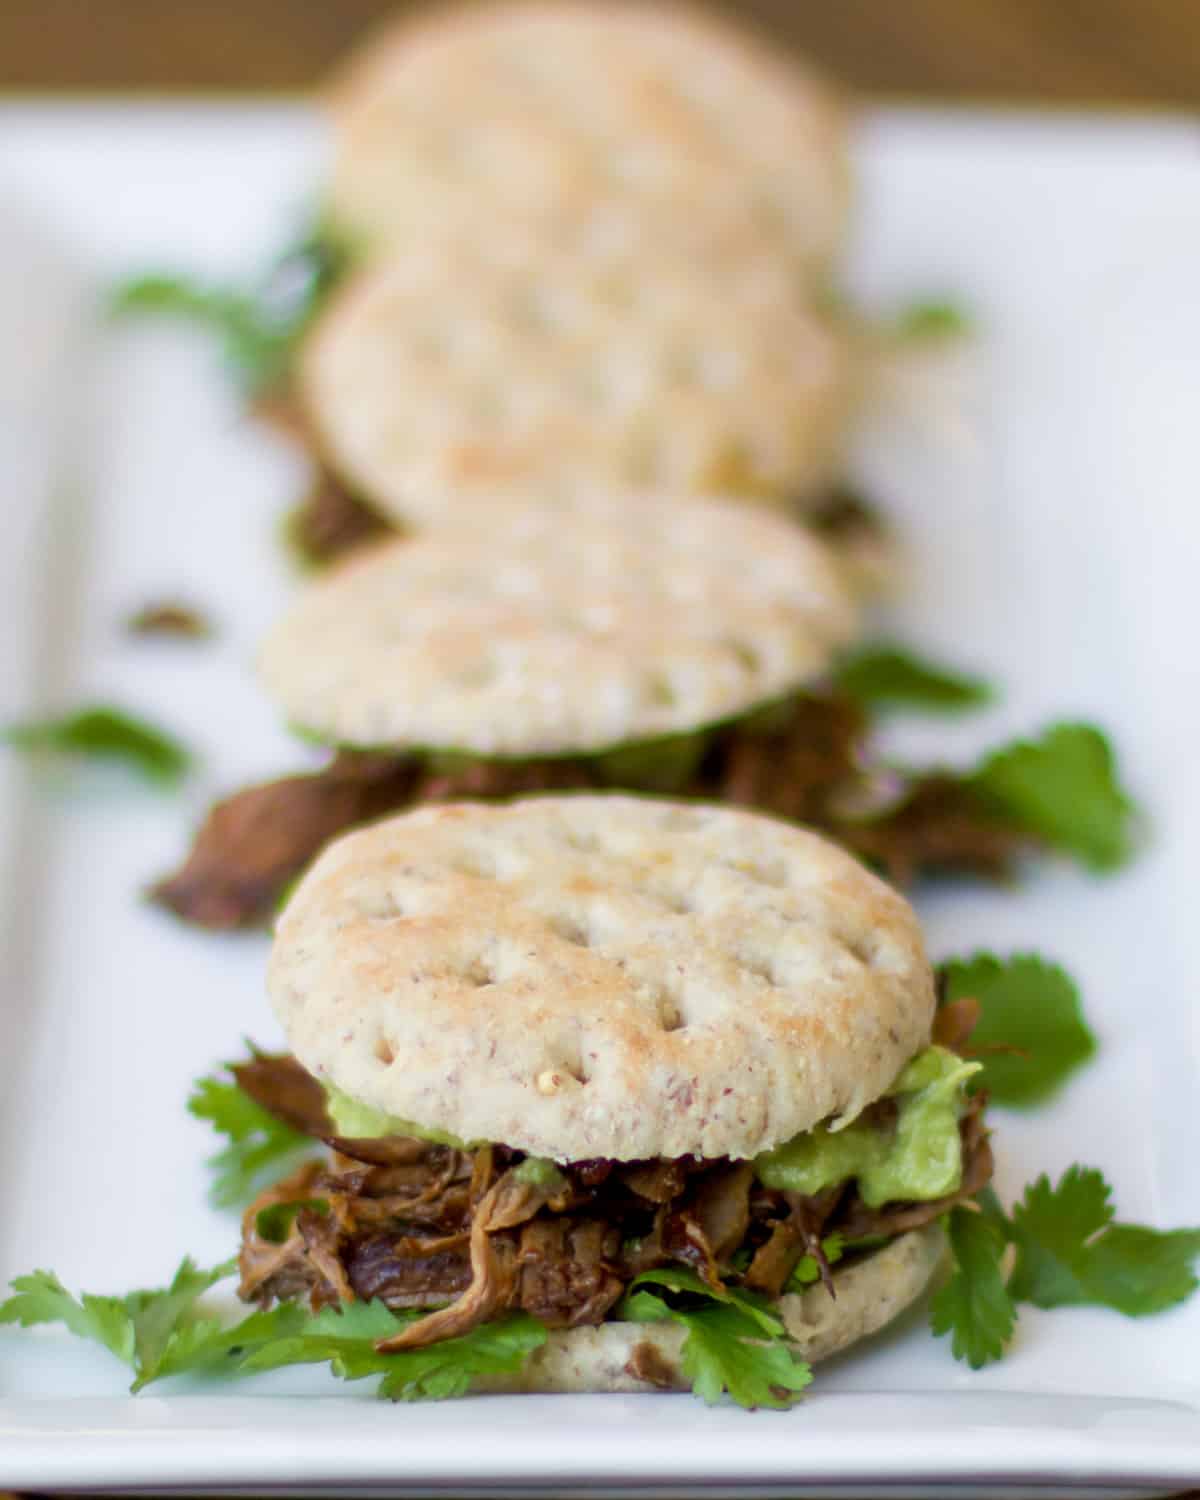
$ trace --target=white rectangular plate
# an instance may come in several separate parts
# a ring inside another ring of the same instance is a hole
[[[256,267],[286,233],[319,180],[321,143],[311,118],[295,107],[14,106],[0,112],[0,506],[0,717],[88,698],[121,700],[172,725],[204,753],[204,771],[178,800],[99,783],[47,790],[8,765],[2,792],[4,1036],[0,1054],[0,1277],[50,1265],[72,1286],[104,1291],[162,1282],[185,1250],[207,1263],[231,1252],[237,1224],[205,1207],[207,1132],[182,1109],[191,1079],[251,1037],[276,1041],[261,989],[265,940],[191,934],[137,901],[138,890],[182,854],[189,826],[215,791],[305,759],[252,685],[253,643],[295,582],[277,542],[278,517],[303,484],[304,462],[242,415],[203,341],[177,329],[105,330],[88,313],[88,297],[116,272],[165,264],[230,274]],[[1129,873],[1099,882],[1067,868],[1042,872],[1019,892],[961,890],[922,897],[935,951],[1044,949],[1080,976],[1103,1050],[1050,1110],[997,1119],[1002,1194],[1078,1158],[1107,1170],[1124,1216],[1166,1225],[1200,1223],[1200,1136],[1194,878],[1200,772],[1194,593],[1200,510],[1200,295],[1200,138],[1186,125],[893,112],[870,117],[860,137],[863,212],[853,288],[867,306],[893,307],[915,293],[948,292],[968,304],[981,330],[970,354],[890,386],[860,443],[858,474],[909,535],[912,575],[886,626],[1005,683],[1003,704],[964,725],[905,726],[896,739],[914,752],[967,756],[986,740],[1074,712],[1112,727],[1154,833],[1149,851]],[[226,1388],[169,1386],[133,1400],[108,1356],[64,1338],[0,1331],[0,1486],[254,1487],[788,1493],[1148,1493],[1200,1480],[1200,1302],[1143,1324],[1094,1310],[1025,1315],[1009,1359],[972,1375],[914,1318],[869,1348],[820,1370],[812,1396],[790,1414],[749,1414],[672,1397],[494,1398],[394,1409],[309,1370]],[[211,647],[132,642],[118,630],[122,615],[152,597],[182,593],[213,609],[222,632]]]

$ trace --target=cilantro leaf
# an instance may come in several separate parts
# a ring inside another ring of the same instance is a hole
[[[312,1149],[313,1140],[288,1126],[259,1105],[233,1081],[211,1075],[199,1080],[187,1102],[188,1111],[196,1118],[209,1121],[218,1132],[228,1138],[229,1144],[206,1161],[215,1174],[210,1189],[210,1202],[217,1207],[233,1207],[250,1199],[264,1174],[303,1149]]]
[[[936,1337],[951,1333],[953,1356],[976,1369],[1002,1357],[1015,1327],[1016,1308],[1000,1267],[1008,1239],[1006,1220],[994,1195],[988,1188],[980,1196],[981,1212],[958,1206],[948,1215],[946,1229],[955,1269],[949,1281],[935,1293],[931,1303],[931,1327]]]
[[[1044,1308],[1085,1304],[1104,1305],[1131,1317],[1151,1315],[1186,1299],[1199,1285],[1192,1265],[1200,1256],[1200,1228],[1160,1231],[1140,1226],[1115,1223],[1110,1188],[1097,1168],[1069,1167],[1055,1188],[1044,1174],[1028,1187],[1012,1214],[1012,1236],[1019,1254],[1010,1285],[1014,1296]]]
[[[299,339],[350,262],[348,247],[320,225],[278,258],[266,275],[246,287],[214,285],[183,276],[155,274],[132,278],[114,288],[110,306],[115,315],[148,314],[180,317],[208,327],[218,336],[226,362],[249,395],[259,394],[285,384]]]
[[[168,733],[115,707],[95,705],[55,719],[31,720],[0,728],[0,739],[16,749],[36,754],[50,754],[122,762],[150,782],[166,787],[177,784],[191,767],[191,756],[184,746]]]
[[[135,1390],[157,1378],[168,1348],[176,1334],[190,1323],[197,1299],[215,1283],[233,1274],[237,1263],[232,1260],[209,1270],[201,1270],[186,1256],[166,1290],[142,1290],[131,1292],[122,1300],[134,1334],[134,1355],[132,1363],[137,1375],[133,1388]]]
[[[76,1300],[52,1272],[38,1271],[12,1281],[13,1296],[0,1305],[0,1324],[14,1323],[24,1327],[60,1322],[74,1335],[100,1343],[134,1371],[133,1393],[156,1379],[194,1369],[210,1370],[264,1341],[276,1340],[305,1322],[307,1314],[296,1306],[282,1306],[267,1312],[255,1312],[231,1327],[198,1316],[197,1301],[210,1287],[234,1273],[237,1264],[232,1260],[205,1271],[185,1257],[168,1288],[153,1290],[138,1290],[121,1297],[100,1297],[85,1292]]]
[[[1015,955],[1003,961],[985,952],[947,962],[941,967],[947,1003],[966,996],[979,1000],[982,1014],[969,1043],[985,1065],[979,1081],[996,1103],[1020,1108],[1038,1104],[1054,1093],[1096,1050],[1095,1038],[1083,1019],[1078,991],[1071,977],[1060,967],[1033,954]],[[1011,1047],[1015,1052],[988,1049]]]
[[[378,1353],[374,1343],[390,1336],[422,1315],[416,1312],[393,1313],[382,1302],[358,1303],[326,1309],[311,1318],[300,1332],[252,1351],[241,1367],[247,1372],[279,1368],[294,1364],[329,1363],[335,1375],[348,1381],[380,1375],[379,1395],[395,1400],[444,1399],[466,1394],[476,1376],[518,1370],[528,1355],[546,1341],[546,1327],[525,1312],[481,1325],[462,1336],[428,1346],[391,1353]]]
[[[1119,784],[1114,753],[1108,740],[1096,727],[1081,723],[1061,723],[1050,727],[1037,740],[1016,742],[990,753],[966,779],[966,785],[993,809],[1053,847],[1072,854],[1098,871],[1116,868],[1128,859],[1132,851],[1134,805]]]
[[[690,1293],[695,1296],[733,1306],[754,1322],[763,1333],[772,1338],[784,1336],[783,1321],[771,1310],[767,1299],[754,1292],[731,1286],[723,1286],[720,1294],[689,1267],[675,1265],[639,1273],[629,1285],[629,1290],[646,1285],[658,1285],[674,1291]]]
[[[909,707],[930,712],[956,712],[985,704],[993,698],[993,688],[982,679],[960,673],[919,658],[914,654],[899,647],[882,644],[861,648],[843,660],[835,672],[834,685],[840,691],[873,708],[892,706]]]
[[[16,1278],[10,1284],[14,1295],[0,1305],[0,1324],[15,1324],[24,1327],[60,1322],[75,1336],[99,1343],[128,1365],[133,1366],[135,1353],[135,1333],[129,1314],[121,1298],[84,1293],[77,1301],[52,1272],[38,1270]]]
[[[913,301],[899,313],[894,322],[895,335],[902,340],[925,340],[959,338],[971,332],[972,324],[970,316],[962,306],[946,299],[928,299]]]
[[[159,1379],[184,1372],[221,1373],[236,1374],[247,1352],[266,1344],[291,1336],[305,1323],[308,1314],[302,1306],[292,1303],[282,1303],[268,1310],[256,1310],[229,1327],[214,1319],[199,1319],[178,1328],[165,1347],[154,1378]],[[135,1393],[148,1381],[141,1379],[132,1388]]]
[[[782,1332],[776,1337],[765,1336],[762,1325],[742,1307],[714,1299],[699,1309],[678,1308],[652,1293],[638,1290],[621,1302],[621,1316],[636,1322],[654,1322],[669,1319],[683,1325],[687,1331],[680,1355],[681,1369],[691,1379],[694,1392],[711,1406],[726,1392],[737,1404],[749,1408],[784,1408],[812,1382],[811,1368],[794,1355]]]

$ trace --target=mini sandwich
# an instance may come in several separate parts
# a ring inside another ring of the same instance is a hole
[[[419,242],[448,229],[486,237],[501,222],[516,222],[545,242],[585,248],[615,242],[668,247],[691,258],[719,258],[747,244],[766,246],[814,278],[825,272],[844,241],[849,205],[848,112],[837,90],[793,52],[697,7],[632,0],[515,1],[410,10],[375,32],[341,70],[328,96],[334,147],[326,199],[331,221],[370,252]]]
[[[381,544],[309,585],[271,633],[261,656],[262,681],[291,726],[331,751],[325,768],[250,788],[217,805],[201,828],[187,864],[155,889],[157,899],[187,920],[219,929],[269,920],[288,886],[331,838],[364,821],[426,801],[616,787],[745,804],[829,829],[899,876],[923,869],[1006,869],[1015,836],[947,786],[896,798],[886,821],[863,818],[858,807],[868,776],[859,762],[863,712],[829,685],[829,670],[857,631],[857,606],[837,562],[819,542],[781,517],[729,503],[654,496],[579,500],[559,507],[481,503],[416,539]]]
[[[829,272],[844,239],[849,199],[847,112],[835,90],[796,57],[689,6],[516,1],[405,15],[370,38],[327,95],[334,143],[325,210],[330,233],[353,267],[304,325],[281,404],[318,463],[317,477],[291,522],[292,539],[311,562],[325,563],[388,531],[434,524],[465,497],[607,488],[732,495],[799,510],[843,546],[871,589],[890,573],[891,545],[877,519],[858,509],[848,530],[833,487],[862,362],[847,321],[830,313]]]
[[[755,244],[719,264],[672,254],[657,243],[567,251],[531,238],[521,226],[502,220],[465,232],[423,232],[352,275],[334,291],[300,346],[293,385],[301,429],[339,485],[393,528],[412,529],[437,524],[469,499],[540,494],[548,501],[595,489],[735,496],[787,509],[823,500],[837,471],[855,374],[850,341],[838,322],[815,305],[790,262]]]
[[[519,1368],[481,1379],[483,1389],[600,1391],[690,1387],[699,1376],[685,1349],[690,1309],[715,1308],[751,1321],[742,1360],[769,1359],[763,1392],[798,1390],[807,1377],[798,1361],[817,1361],[882,1328],[923,1292],[943,1255],[937,1218],[984,1188],[993,1170],[980,1093],[968,1089],[979,1066],[934,1043],[935,984],[914,913],[898,894],[821,836],[741,811],[659,799],[585,795],[423,808],[345,837],[324,853],[294,892],[279,922],[268,986],[292,1056],[259,1059],[239,1077],[262,1106],[324,1138],[332,1154],[267,1191],[245,1214],[240,1295],[250,1301],[302,1300],[318,1307],[375,1300],[400,1315],[377,1347],[387,1354],[430,1347],[521,1316],[544,1328]]]

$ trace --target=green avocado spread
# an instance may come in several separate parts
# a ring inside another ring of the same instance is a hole
[[[411,1121],[391,1115],[355,1100],[327,1081],[324,1085],[327,1111],[338,1135],[348,1139],[365,1139],[392,1136],[403,1136],[421,1139],[463,1150],[471,1149],[471,1143],[465,1142],[449,1133],[421,1126]]]
[[[898,1101],[895,1125],[884,1129],[862,1118],[839,1130],[823,1124],[755,1158],[757,1177],[768,1187],[810,1196],[849,1178],[856,1178],[863,1201],[872,1208],[896,1200],[932,1200],[954,1192],[961,1183],[962,1157],[959,1124],[966,1080],[981,1069],[982,1064],[966,1062],[946,1049],[932,1046],[909,1061],[887,1093]]]
[[[967,1079],[982,1069],[979,1063],[966,1062],[950,1051],[934,1045],[910,1060],[887,1093],[897,1101],[896,1121],[885,1128],[862,1117],[841,1128],[823,1124],[754,1159],[757,1176],[768,1187],[810,1196],[848,1178],[857,1178],[863,1202],[874,1208],[890,1201],[931,1200],[954,1192],[961,1182],[962,1158],[959,1125]],[[478,1145],[364,1105],[326,1082],[327,1109],[338,1135],[361,1139],[397,1135],[414,1137],[465,1150]],[[517,1176],[530,1185],[553,1192],[566,1183],[560,1170],[550,1159],[528,1156],[517,1168]]]

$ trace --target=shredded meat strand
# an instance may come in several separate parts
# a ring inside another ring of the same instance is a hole
[[[289,518],[290,537],[305,560],[317,567],[324,567],[370,544],[396,535],[397,531],[384,517],[357,496],[330,469],[322,467],[304,499]]]

